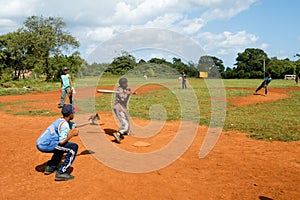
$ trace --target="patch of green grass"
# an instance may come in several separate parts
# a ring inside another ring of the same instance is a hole
[[[2,110],[4,106],[10,106],[11,105],[20,106],[26,103],[31,102],[35,102],[35,100],[20,100],[22,101],[10,102],[0,102],[0,107]]]
[[[225,129],[232,130],[236,130],[248,133],[249,137],[257,139],[269,140],[286,141],[295,141],[300,140],[300,122],[299,118],[300,108],[299,106],[300,102],[300,95],[298,91],[290,91],[291,97],[286,99],[282,99],[274,102],[238,107],[234,109],[228,110],[226,118]]]
[[[0,87],[0,96],[15,95],[21,95],[31,93],[46,92],[56,90],[60,88],[60,83],[58,82],[47,82],[40,79],[21,79],[18,81],[10,81],[3,84],[3,87]]]
[[[260,85],[263,80],[264,79],[224,79],[223,81],[226,88],[256,88]],[[293,80],[274,79],[273,79],[271,83],[270,82],[270,87],[279,88],[286,88],[295,87],[295,81]]]
[[[33,116],[55,116],[59,113],[55,112],[52,112],[47,110],[24,110],[20,111],[12,111],[12,114],[17,115]]]
[[[47,110],[23,110],[21,109],[27,108],[27,109],[32,107],[23,104],[30,102],[36,102],[33,100],[28,100],[24,101],[8,102],[0,102],[0,108],[1,110],[14,115],[18,115],[35,116],[54,116],[58,114],[56,112],[52,112]],[[17,109],[15,110],[5,109],[4,106],[13,106]],[[22,110],[19,110],[20,109]]]

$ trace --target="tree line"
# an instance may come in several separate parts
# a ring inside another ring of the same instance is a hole
[[[75,51],[79,46],[79,41],[68,32],[65,29],[66,25],[62,18],[58,18],[37,16],[31,16],[25,20],[22,27],[13,32],[0,36],[0,74],[1,82],[4,82],[10,79],[18,79],[24,77],[29,74],[40,77],[41,76],[45,77],[46,80],[57,80],[60,76],[62,66],[67,66],[72,69],[71,71],[75,73],[77,72],[80,66],[82,59],[79,52]]]
[[[111,63],[97,63],[89,64],[84,61],[78,73],[82,76],[98,76],[104,73],[106,74],[119,75],[125,75],[123,74],[138,76],[143,77],[141,76],[154,77],[161,77],[172,76],[179,73],[185,72],[188,77],[198,77],[199,71],[192,62],[187,64],[183,62],[180,58],[173,58],[172,61],[168,61],[162,58],[151,58],[150,60],[146,61],[142,59],[137,61],[135,57],[127,52],[123,51],[121,55],[114,58]]]
[[[0,84],[13,79],[17,80],[31,75],[31,77],[43,78],[48,81],[54,81],[59,80],[63,67],[68,67],[73,76],[97,76],[103,73],[118,75],[122,75],[137,67],[140,67],[139,75],[146,75],[149,77],[155,77],[163,75],[159,72],[163,71],[166,66],[178,72],[185,72],[188,77],[199,77],[199,72],[207,72],[209,77],[220,77],[228,79],[237,78],[262,78],[264,73],[264,64],[267,73],[271,73],[273,78],[283,78],[285,74],[300,74],[300,54],[296,54],[294,61],[287,59],[279,59],[275,57],[269,58],[267,54],[262,50],[257,48],[247,48],[242,52],[237,54],[236,62],[233,67],[225,67],[223,61],[219,58],[209,55],[200,56],[198,63],[184,62],[179,58],[174,58],[170,61],[160,58],[152,58],[147,61],[142,59],[138,61],[134,56],[125,52],[113,59],[112,63],[97,63],[89,64],[81,58],[80,54],[76,49],[80,46],[79,41],[66,30],[66,25],[62,18],[47,17],[39,16],[31,16],[25,20],[22,27],[13,32],[0,36]],[[159,69],[153,66],[161,66]]]

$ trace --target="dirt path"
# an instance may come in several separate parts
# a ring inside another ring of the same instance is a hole
[[[1,166],[0,177],[0,199],[258,199],[264,197],[275,199],[300,199],[300,142],[287,143],[258,141],[246,137],[245,134],[234,131],[224,132],[212,152],[202,160],[197,157],[206,132],[207,127],[199,127],[197,135],[192,145],[184,155],[170,166],[154,172],[143,174],[133,174],[120,172],[106,166],[94,158],[92,154],[88,154],[80,139],[75,137],[73,141],[79,144],[79,155],[73,165],[74,169],[72,173],[76,178],[72,181],[66,182],[54,182],[54,175],[46,176],[39,171],[51,155],[40,153],[35,146],[36,139],[40,134],[57,116],[36,117],[11,115],[0,111],[1,118],[0,125],[0,137],[1,145],[0,162]],[[132,137],[127,137],[121,145],[113,144],[120,148],[128,151],[137,153],[154,151],[162,147],[173,138],[179,125],[178,122],[168,122],[161,133],[148,139],[139,139]],[[24,100],[35,100],[34,104],[41,109],[48,109],[54,105],[53,111],[58,111],[55,107],[58,91],[48,93],[10,97],[0,97],[0,102]],[[117,127],[110,113],[101,113],[101,129],[98,134],[104,134],[103,129],[116,129]],[[134,147],[133,145],[137,140],[151,143],[150,147]],[[135,122],[141,125],[147,125],[148,121],[135,119]],[[105,134],[106,139],[113,140],[112,136]],[[88,131],[88,129],[82,129],[83,133]]]

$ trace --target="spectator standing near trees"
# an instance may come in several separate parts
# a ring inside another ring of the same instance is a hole
[[[58,108],[62,108],[65,102],[66,95],[68,95],[70,103],[71,104],[73,104],[73,100],[72,96],[73,94],[72,81],[70,75],[68,73],[68,69],[66,66],[63,70],[63,74],[61,76],[61,95],[60,102],[58,106]]]

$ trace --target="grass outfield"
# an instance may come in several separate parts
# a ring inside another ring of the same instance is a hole
[[[300,112],[300,91],[289,91],[290,97],[286,99],[282,99],[274,102],[238,107],[234,106],[229,102],[227,102],[227,108],[226,119],[224,128],[227,130],[237,130],[243,132],[248,133],[249,137],[271,141],[275,140],[280,141],[293,141],[300,140],[300,119],[298,115]],[[167,120],[172,121],[181,120],[180,106],[175,94],[168,90],[153,90],[139,95],[135,95],[130,99],[129,108],[130,116],[142,119],[150,119],[149,114],[149,110],[152,105],[158,104],[164,107],[167,112]],[[211,100],[210,95],[204,80],[196,79],[188,79],[197,97],[200,111],[200,125],[209,126],[211,115]],[[33,92],[51,91],[59,89],[59,83],[51,83],[39,81],[28,80],[24,80],[20,82],[11,82],[12,88],[0,88],[0,95],[14,95],[27,93],[31,92],[22,88],[23,87],[30,86],[37,89]],[[234,98],[251,95],[254,89],[260,84],[262,80],[223,80],[226,90],[226,98]],[[106,94],[96,98],[96,109],[99,111],[111,111],[112,95]],[[4,110],[2,106],[9,105],[9,103],[0,103],[1,110],[14,114],[23,115],[54,115],[56,114],[45,110],[25,111],[12,112],[8,110]],[[294,81],[280,80],[273,80],[269,88],[288,88],[295,87]],[[103,76],[98,84],[99,87],[108,86],[115,86],[118,80],[118,76],[107,77]],[[78,88],[81,87],[91,87],[94,83],[98,81],[98,78],[91,78],[79,81],[80,83],[74,85]],[[185,92],[179,89],[179,83],[174,85],[174,90],[180,95],[186,95]],[[134,87],[140,85],[137,80],[130,79],[130,86]],[[22,107],[22,100],[16,106]],[[76,101],[80,107],[80,101]],[[94,100],[90,99],[91,103]],[[166,80],[160,80],[163,82]]]
[[[295,141],[300,140],[300,117],[296,114],[300,113],[300,95],[298,91],[289,91],[290,98],[279,100],[275,102],[265,103],[240,107],[236,107],[227,101],[227,112],[224,129],[228,130],[236,130],[247,133],[251,138],[273,141]],[[151,91],[145,94],[137,96],[133,96],[130,100],[129,107],[130,116],[143,119],[150,119],[149,112],[151,105],[156,104],[162,105],[167,111],[168,120],[180,120],[180,109],[179,104],[173,93],[169,90],[159,90],[155,91]],[[205,83],[203,80],[195,79],[189,79],[189,82],[192,86],[198,99],[198,102],[200,110],[200,125],[209,126],[211,115],[211,99]],[[254,89],[261,83],[261,80],[236,80],[223,80],[226,90],[226,98],[233,98],[251,95]],[[111,111],[111,95],[107,94],[97,98],[96,101],[96,110]],[[294,81],[280,80],[273,80],[269,88],[287,88],[294,87]],[[98,86],[114,86],[118,80],[112,79],[102,78]],[[130,85],[135,86],[132,82]],[[244,90],[240,88],[248,88]]]

